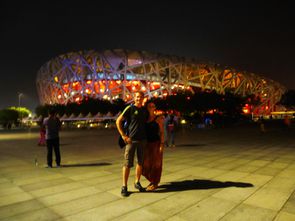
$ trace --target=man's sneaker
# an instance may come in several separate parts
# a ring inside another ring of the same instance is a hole
[[[122,196],[125,197],[129,196],[128,189],[127,191],[127,186],[122,186],[121,193]]]
[[[142,187],[140,183],[141,182],[138,182],[134,184],[134,187],[140,191],[141,192],[145,192],[145,188]]]

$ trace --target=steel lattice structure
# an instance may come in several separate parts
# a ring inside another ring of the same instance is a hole
[[[277,82],[255,74],[235,70],[235,69],[214,64],[197,62],[196,60],[150,53],[143,51],[133,51],[119,49],[115,50],[108,50],[100,52],[94,51],[85,51],[63,54],[51,60],[42,66],[38,72],[36,83],[41,104],[55,104],[53,103],[65,104],[69,102],[78,102],[87,97],[99,98],[108,100],[121,98],[127,101],[132,99],[133,94],[137,91],[141,90],[145,93],[147,97],[160,96],[165,96],[176,93],[180,90],[192,90],[196,87],[205,90],[215,90],[219,93],[224,93],[228,91],[244,96],[253,94],[261,99],[261,104],[255,107],[253,112],[257,114],[266,114],[274,111],[275,105],[280,99],[286,88]]]

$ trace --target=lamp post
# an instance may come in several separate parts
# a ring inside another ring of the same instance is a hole
[[[19,92],[18,95],[18,106],[20,117],[20,128],[22,125],[22,116],[21,107],[20,109],[21,105],[21,98],[23,95],[24,94]]]

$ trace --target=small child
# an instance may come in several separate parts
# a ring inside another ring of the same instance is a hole
[[[46,131],[45,126],[41,126],[40,129],[40,136],[38,144],[40,146],[44,146],[46,144],[46,140],[45,137]]]

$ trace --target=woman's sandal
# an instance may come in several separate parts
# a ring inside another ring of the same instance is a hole
[[[151,185],[150,183],[146,189],[148,191],[153,191],[157,189],[158,187],[158,185],[154,184],[151,183]]]

